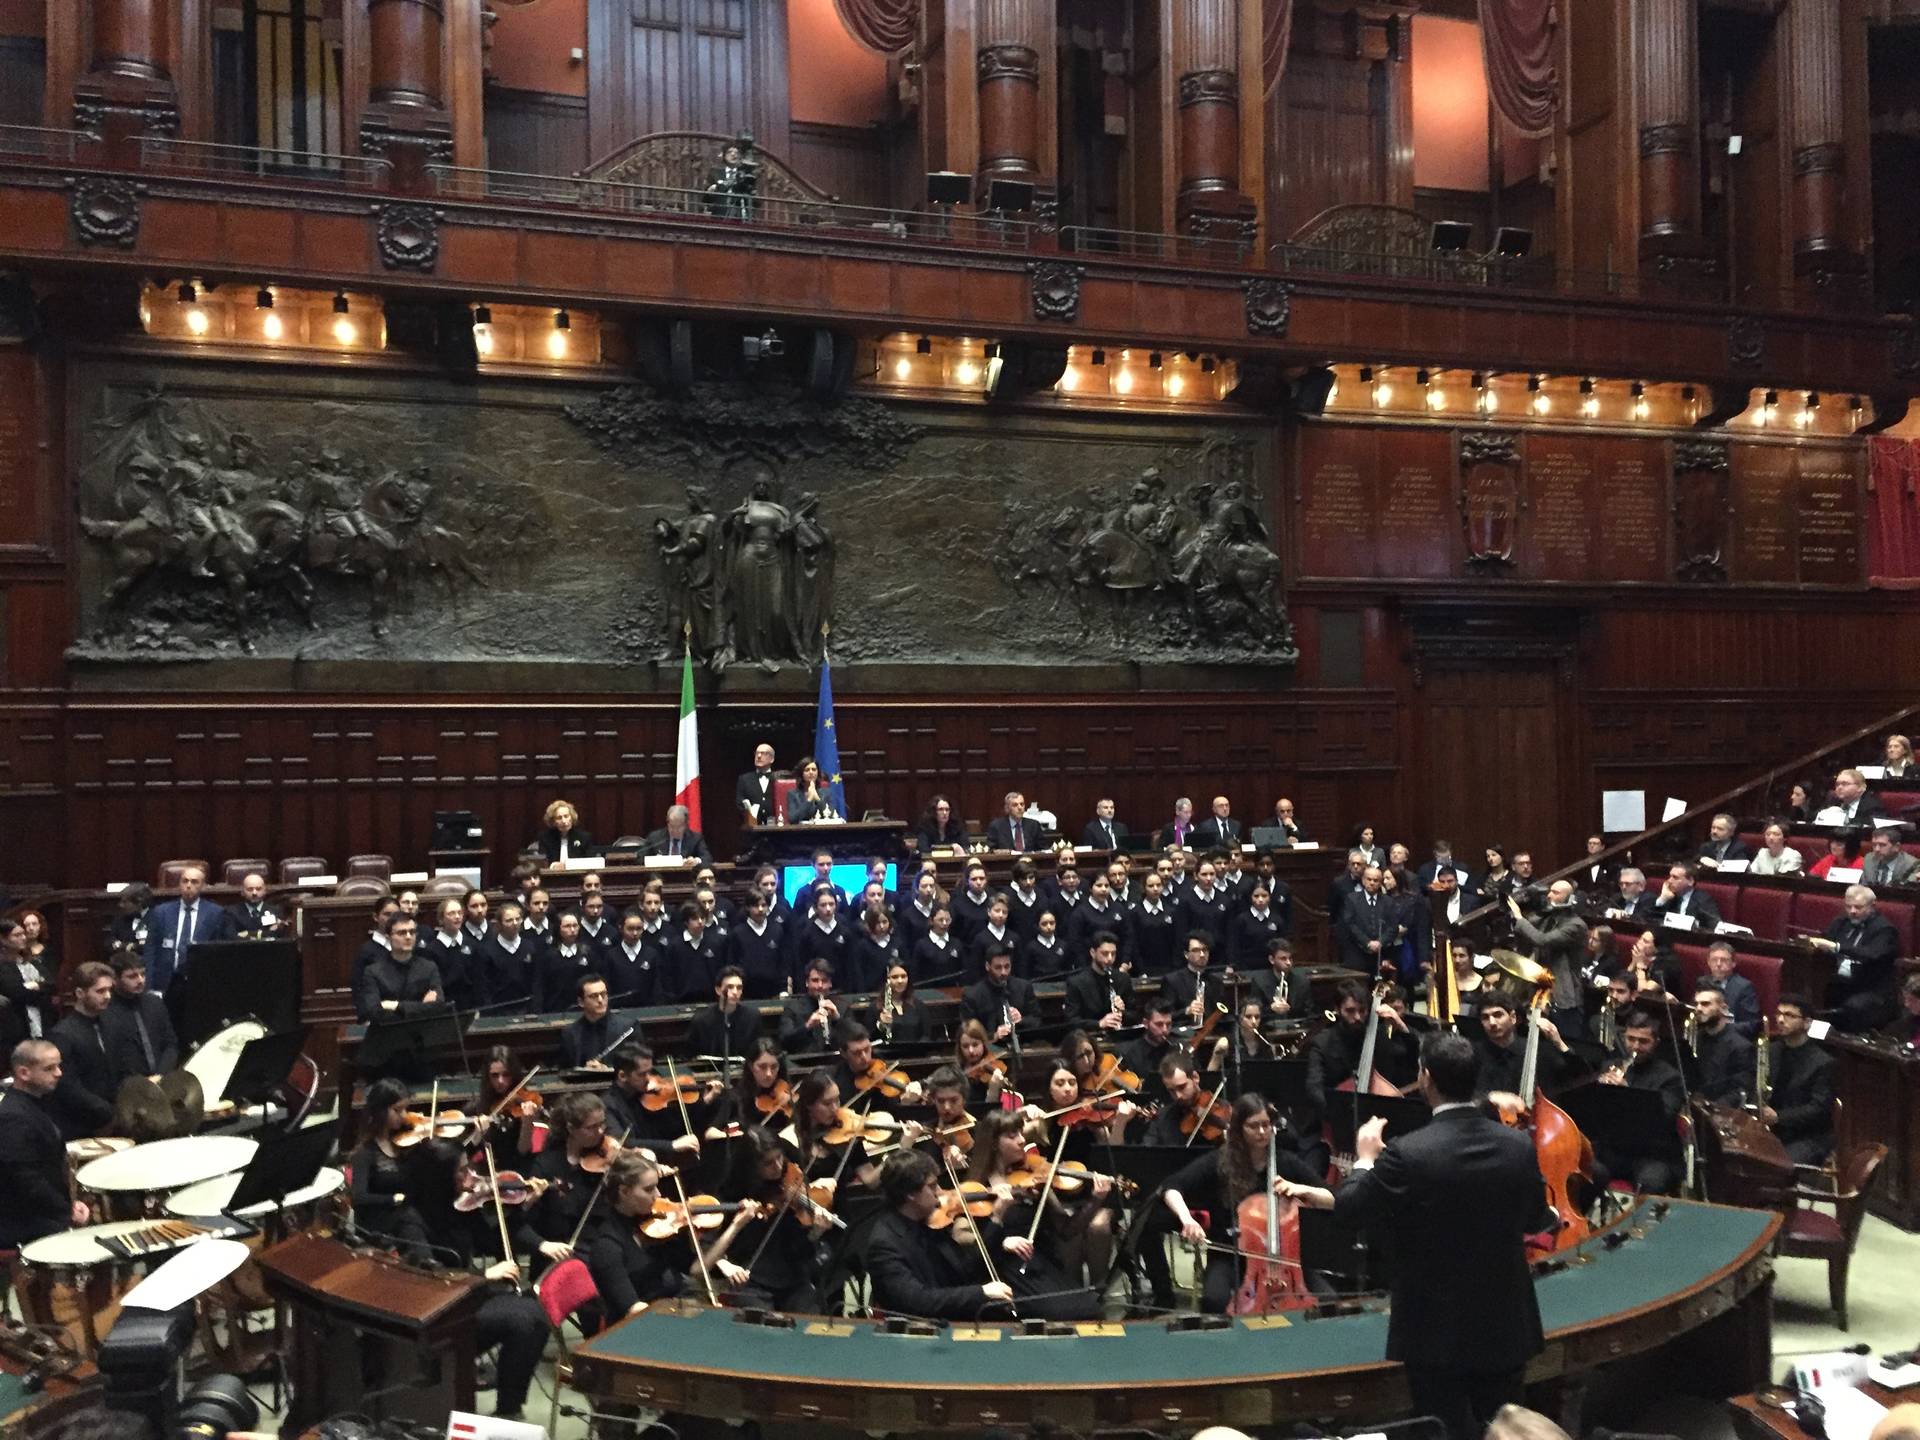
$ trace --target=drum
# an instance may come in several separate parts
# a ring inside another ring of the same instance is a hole
[[[95,1207],[97,1215],[104,1219],[127,1220],[159,1214],[164,1197],[181,1187],[243,1170],[252,1159],[259,1143],[251,1138],[231,1136],[191,1136],[137,1145],[86,1163],[75,1176],[79,1197]]]
[[[93,1160],[131,1148],[134,1141],[118,1136],[101,1136],[77,1139],[67,1143],[66,1148],[69,1178],[76,1178],[80,1169]]]
[[[345,1175],[340,1169],[322,1168],[310,1184],[288,1194],[278,1208],[271,1201],[255,1203],[233,1214],[258,1224],[261,1232],[243,1241],[252,1253],[312,1226],[330,1199],[345,1190]],[[241,1178],[236,1173],[191,1185],[167,1198],[164,1208],[169,1215],[187,1219],[224,1214]],[[270,1309],[273,1304],[259,1275],[257,1266],[251,1259],[219,1285],[216,1297],[225,1308],[244,1310]]]
[[[23,1314],[29,1323],[61,1329],[75,1350],[94,1360],[100,1339],[110,1330],[120,1311],[120,1299],[140,1279],[138,1263],[117,1257],[100,1244],[100,1238],[139,1231],[152,1222],[136,1219],[82,1227],[47,1236],[20,1247],[16,1278]]]
[[[241,1053],[247,1043],[264,1037],[269,1031],[257,1021],[247,1020],[229,1026],[210,1037],[183,1062],[182,1068],[194,1075],[202,1086],[206,1111],[212,1112],[224,1102],[227,1088]]]

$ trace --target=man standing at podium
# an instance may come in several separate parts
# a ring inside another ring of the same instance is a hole
[[[736,800],[742,815],[757,825],[774,822],[773,785],[774,748],[764,740],[756,746],[754,753],[754,769],[740,776],[736,786]]]

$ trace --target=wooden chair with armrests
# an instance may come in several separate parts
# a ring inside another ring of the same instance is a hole
[[[1823,1259],[1827,1262],[1830,1305],[1836,1313],[1839,1329],[1848,1330],[1847,1285],[1850,1262],[1865,1215],[1867,1200],[1889,1148],[1881,1142],[1849,1143],[1840,1112],[1842,1103],[1836,1100],[1836,1153],[1827,1165],[1797,1167],[1793,1207],[1788,1211],[1776,1246],[1782,1257]]]

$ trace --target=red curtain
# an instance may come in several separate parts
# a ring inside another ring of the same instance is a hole
[[[1293,0],[1264,0],[1263,9],[1262,63],[1264,93],[1270,95],[1278,83],[1284,71],[1290,35]]]
[[[1551,134],[1557,105],[1558,81],[1553,61],[1557,18],[1553,0],[1481,0],[1480,6],[1485,64],[1490,92],[1503,117],[1524,137],[1537,137]]]
[[[917,7],[916,0],[835,0],[836,9],[848,31],[865,47],[885,55],[891,55],[907,49],[915,37]]]
[[[1920,448],[1916,442],[1875,435],[1869,439],[1868,554],[1869,584],[1882,589],[1920,589]]]

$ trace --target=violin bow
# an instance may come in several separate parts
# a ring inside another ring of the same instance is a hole
[[[966,1216],[962,1205],[962,1218],[967,1218],[977,1251],[981,1258],[990,1282],[996,1284],[1002,1283],[993,1263],[983,1235],[978,1224]],[[957,1173],[943,1149],[941,1157],[948,1176],[950,1186],[957,1197],[961,1194]],[[1018,1316],[1017,1304],[1009,1300],[1009,1310],[1014,1316]]]
[[[672,1177],[682,1210],[682,1216],[695,1256],[697,1265],[710,1305],[718,1309],[719,1303],[698,1231],[695,1225],[679,1168],[676,1166]]]
[[[486,1113],[484,1119],[489,1122],[501,1114],[529,1084],[533,1078],[543,1067],[536,1064],[526,1075],[509,1090],[503,1098]]]
[[[488,1173],[490,1193],[497,1222],[502,1249],[502,1258],[510,1263],[515,1261],[499,1187],[496,1166],[491,1147],[485,1145],[484,1150]]]
[[[588,1202],[567,1243],[570,1249],[577,1245],[587,1220],[606,1185],[610,1172],[610,1162],[608,1167],[602,1171]],[[633,1126],[629,1125],[616,1145],[616,1151],[624,1148],[626,1139],[630,1136]],[[491,1154],[489,1150],[489,1162],[491,1166]]]
[[[1040,1196],[1035,1205],[1035,1213],[1026,1238],[1030,1246],[1036,1241],[1042,1218],[1051,1194],[1051,1188],[1058,1173],[1070,1127],[1062,1125],[1057,1127],[1059,1135]]]
[[[673,1087],[675,1099],[686,1135],[698,1141],[692,1126],[689,1111],[678,1087],[678,1079],[674,1060],[670,1055],[667,1059],[668,1077]]]

